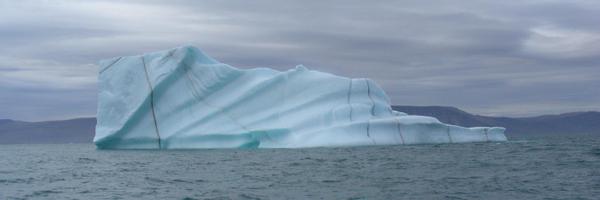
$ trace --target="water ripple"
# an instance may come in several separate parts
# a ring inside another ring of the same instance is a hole
[[[57,145],[0,145],[0,199],[234,199],[399,199],[491,199],[594,199],[600,195],[600,138],[581,138],[565,140],[533,140],[492,143],[393,146],[334,148],[254,150],[197,150],[175,151],[100,151],[87,144]]]

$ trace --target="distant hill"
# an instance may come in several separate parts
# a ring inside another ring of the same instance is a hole
[[[453,107],[435,106],[393,106],[392,109],[412,115],[419,115],[432,116],[437,118],[443,122],[467,127],[480,126],[498,126],[507,128],[506,134],[510,137],[547,136],[548,135],[600,135],[600,112],[576,112],[557,115],[546,115],[534,117],[517,118],[501,117],[494,117],[474,115]]]
[[[478,126],[499,126],[507,128],[506,134],[509,138],[518,138],[534,136],[561,135],[600,135],[600,112],[580,112],[568,113],[557,115],[547,115],[535,117],[518,118],[500,117],[494,117],[474,115],[453,107],[435,106],[391,106],[395,110],[413,115],[433,116],[446,123],[469,127]],[[26,122],[7,119],[0,119],[0,144],[31,143],[88,143],[92,142],[96,123],[96,118],[79,118],[68,120],[36,122]]]
[[[13,122],[13,120],[7,119],[0,119],[0,125],[7,123]]]
[[[94,118],[79,118],[77,119],[55,121],[33,122],[27,122],[4,119],[0,119],[0,144],[38,143],[88,143],[92,141],[95,129],[96,119]]]

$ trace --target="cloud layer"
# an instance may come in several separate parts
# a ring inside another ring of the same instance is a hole
[[[263,66],[286,69],[302,64],[314,69],[352,77],[366,77],[374,79],[384,87],[394,104],[411,105],[443,105],[456,106],[478,114],[520,116],[600,109],[600,28],[596,20],[600,18],[600,4],[595,1],[551,1],[533,0],[525,2],[477,1],[466,2],[448,1],[380,1],[376,3],[365,1],[198,1],[0,1],[0,104],[0,117],[27,120],[43,120],[95,115],[96,105],[96,62],[101,59],[169,48],[187,44],[195,45],[222,62],[243,68]]]

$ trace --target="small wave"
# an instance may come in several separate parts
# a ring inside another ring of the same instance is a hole
[[[145,177],[145,180],[159,183],[164,183],[167,181],[163,180],[156,178],[149,177]]]
[[[517,143],[515,144],[522,143],[528,143],[531,141],[527,140],[510,140],[505,143]]]
[[[31,194],[32,195],[27,195],[27,197],[46,197],[51,194],[56,194],[61,193],[60,191],[48,190],[43,190],[39,191],[36,191]]]
[[[591,150],[590,153],[591,154],[596,156],[600,156],[600,148],[595,148]]]
[[[83,163],[94,163],[98,161],[95,159],[83,157],[84,158],[78,158],[78,162]]]
[[[242,199],[246,199],[257,200],[264,199],[262,198],[261,198],[255,195],[251,194],[241,194],[238,196]]]
[[[0,179],[0,183],[5,183],[14,184],[21,183],[30,184],[35,179],[31,178],[24,179],[22,178],[18,178],[16,179]]]
[[[184,180],[180,179],[173,179],[172,181],[171,179],[171,183],[193,183],[193,181]]]

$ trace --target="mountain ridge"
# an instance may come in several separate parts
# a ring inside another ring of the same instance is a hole
[[[420,115],[436,117],[442,122],[456,125],[469,127],[480,126],[498,126],[507,128],[506,133],[509,139],[553,135],[600,135],[600,112],[594,111],[576,112],[572,112],[553,115],[544,115],[532,117],[503,117],[487,116],[472,114],[455,107],[445,106],[416,106],[396,105],[391,107],[397,111],[403,112],[413,115]],[[31,122],[8,119],[0,119],[0,144],[39,143],[91,143],[95,132],[96,118],[92,117],[78,118],[35,122]]]
[[[45,143],[91,143],[95,130],[96,118],[73,118],[75,119],[58,120],[35,122],[31,122],[12,120],[0,120],[0,144]]]

